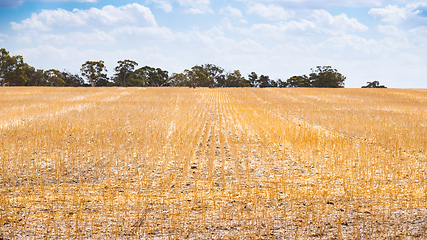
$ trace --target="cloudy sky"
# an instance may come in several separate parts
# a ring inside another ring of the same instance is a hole
[[[66,70],[77,74],[82,64],[88,60],[104,60],[111,76],[118,60],[129,59],[137,61],[142,66],[159,67],[172,73],[206,63],[213,63],[229,71],[239,69],[245,76],[253,71],[259,74],[269,75],[273,79],[285,80],[294,75],[309,74],[311,68],[320,65],[330,65],[347,77],[346,87],[360,87],[368,81],[377,80],[388,87],[411,88],[427,88],[427,1],[377,0],[215,0],[144,0],[138,1],[116,0],[0,0],[0,47],[5,48],[14,55],[22,55],[27,63],[37,68]]]

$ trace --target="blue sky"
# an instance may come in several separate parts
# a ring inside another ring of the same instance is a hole
[[[0,0],[0,47],[5,48],[15,55],[22,55],[27,63],[37,68],[66,70],[77,74],[82,64],[88,60],[104,60],[111,76],[118,60],[129,59],[137,61],[142,66],[159,67],[172,73],[206,63],[213,63],[229,71],[237,69],[246,75],[253,71],[278,79],[285,80],[294,75],[308,74],[312,68],[318,65],[330,65],[346,76],[346,87],[360,87],[368,81],[377,80],[388,87],[405,88],[427,88],[427,1],[375,0],[239,0],[232,1],[194,0],[147,0],[141,1],[111,0]]]

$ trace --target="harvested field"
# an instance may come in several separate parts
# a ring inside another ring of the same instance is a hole
[[[0,88],[0,239],[300,239],[427,239],[427,90],[377,89],[288,89],[130,88],[6,88]]]

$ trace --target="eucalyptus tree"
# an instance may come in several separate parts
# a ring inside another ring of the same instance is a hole
[[[164,86],[167,84],[169,76],[168,72],[159,68],[154,68],[149,66],[145,66],[139,69],[143,72],[144,72],[146,77],[148,78],[149,86],[155,87]]]
[[[34,67],[29,66],[25,69],[26,73],[27,77],[28,75],[29,80],[27,84],[29,86],[45,86],[47,85],[46,80],[46,76],[44,70],[40,69],[37,69],[37,71]]]
[[[287,87],[311,87],[311,84],[309,79],[308,76],[304,75],[300,76],[293,76],[286,81]]]
[[[15,56],[11,56],[7,50],[3,48],[0,51],[0,86],[22,86],[27,84],[29,80],[26,69],[30,66],[24,62],[23,57],[19,55]]]
[[[61,73],[63,77],[62,78],[65,83],[65,86],[70,86],[75,87],[84,86],[84,80],[81,76],[77,74],[73,74],[69,72],[65,71],[64,71]]]
[[[128,59],[124,60],[118,61],[118,66],[115,67],[116,74],[115,75],[115,79],[118,84],[124,87],[127,87],[128,84],[128,80],[130,76],[133,72],[135,68],[135,66],[138,66],[138,63],[132,60],[126,60]]]
[[[3,86],[5,85],[5,81],[6,75],[10,66],[10,58],[11,58],[8,51],[6,49],[2,48],[0,50],[0,85]]]
[[[187,77],[193,87],[215,87],[224,84],[225,75],[223,74],[224,70],[224,69],[213,64],[206,64],[202,65],[198,65],[194,66],[189,70],[188,69],[184,70],[184,73]]]
[[[346,77],[339,73],[337,69],[334,69],[330,66],[318,66],[314,69],[311,69],[312,73],[308,74],[310,75],[294,76],[287,80],[287,87],[308,87],[331,88],[340,88],[344,87],[344,82]]]
[[[380,85],[379,81],[374,81],[372,82],[367,82],[367,85],[366,86],[362,86],[362,88],[388,88],[383,85]]]
[[[259,87],[259,85],[258,76],[256,72],[252,72],[248,75],[248,79],[250,83],[251,87]]]
[[[95,87],[96,83],[102,78],[105,78],[107,70],[103,60],[99,60],[101,61],[87,61],[83,64],[82,65],[81,72],[83,76],[87,78],[92,87]]]
[[[145,66],[134,70],[129,79],[129,86],[149,86],[154,87],[167,86],[169,83],[168,78],[169,80],[169,76],[167,71],[163,70],[160,68],[154,68],[149,66]]]
[[[187,75],[183,73],[173,73],[171,77],[169,77],[168,82],[170,86],[177,87],[190,87],[192,86]]]
[[[271,78],[267,75],[261,75],[258,80],[259,82],[259,87],[261,88],[272,87],[276,87],[276,85],[274,81],[270,79]]]
[[[232,72],[227,74],[226,73],[225,86],[226,87],[250,87],[251,85],[249,81],[243,76],[242,75],[239,70],[236,70]]]
[[[344,87],[344,82],[346,78],[345,76],[344,76],[335,69],[334,69],[330,66],[318,66],[314,69],[311,69],[313,73],[310,73],[309,77],[312,87],[336,88],[340,88]]]
[[[65,86],[65,81],[63,80],[63,76],[61,72],[58,70],[54,69],[50,69],[46,71],[45,70],[45,74],[47,82],[49,86]]]

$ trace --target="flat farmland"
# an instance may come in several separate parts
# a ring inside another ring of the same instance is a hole
[[[226,89],[194,88],[13,88],[3,87],[0,93],[0,239],[276,239],[426,239],[427,232],[427,89],[279,89],[232,88]]]

